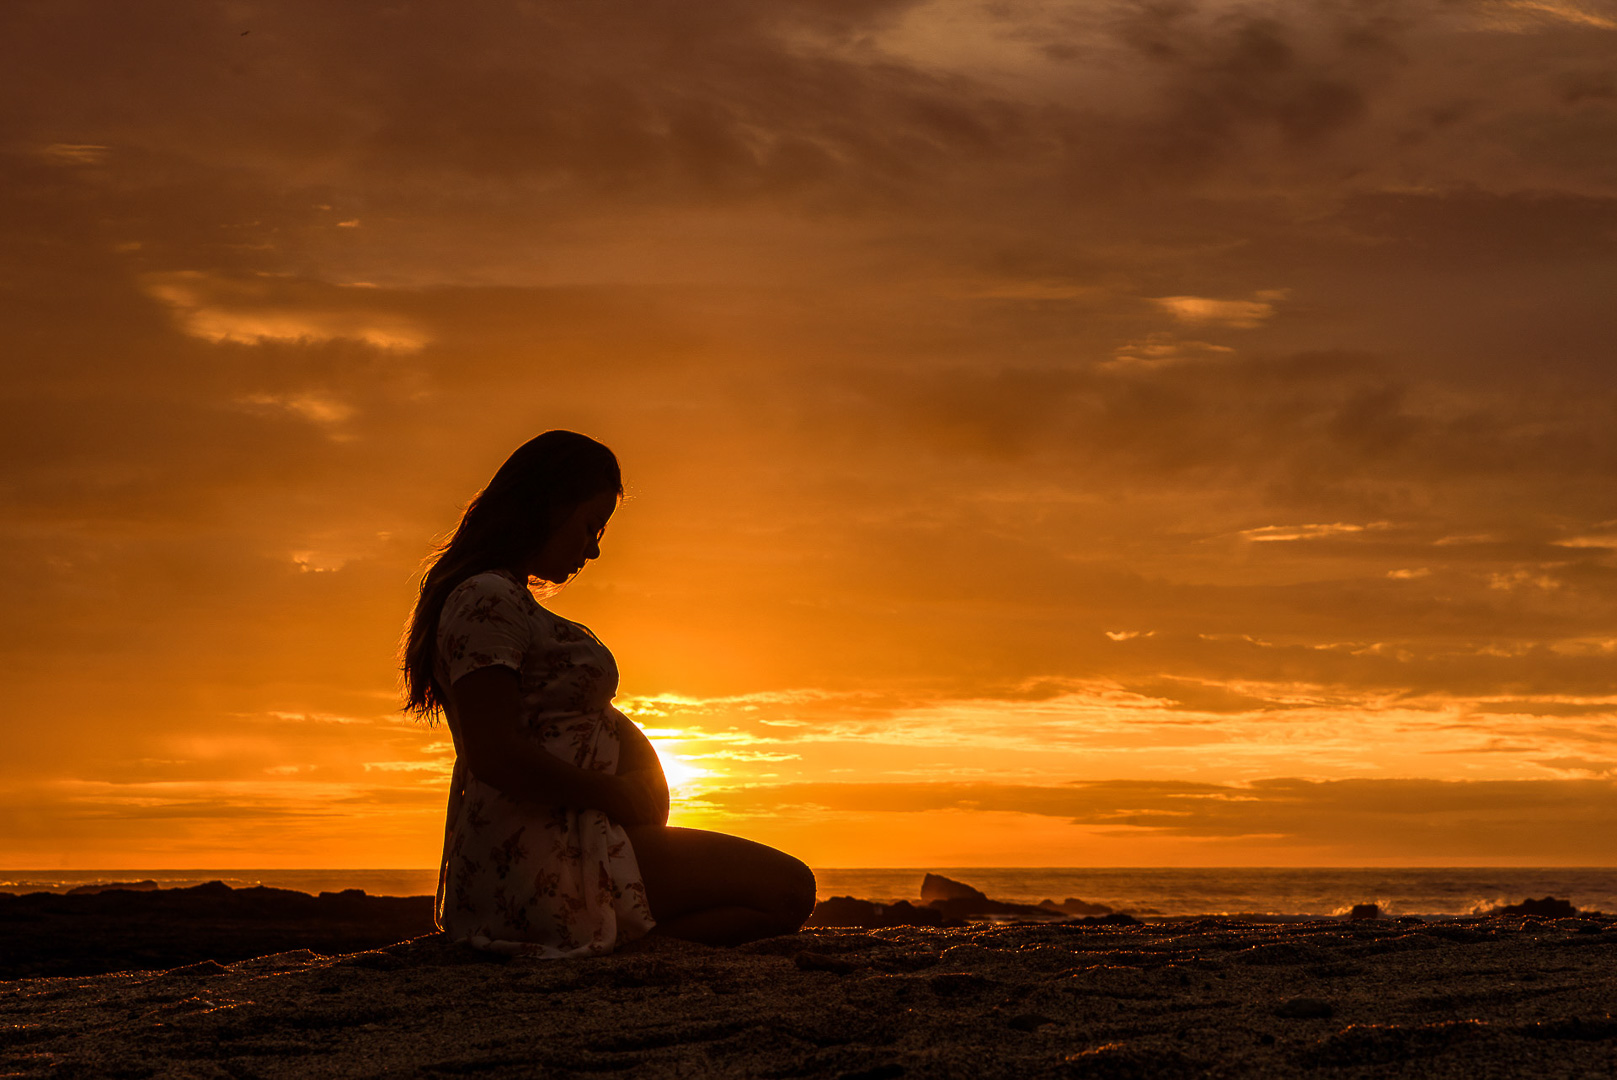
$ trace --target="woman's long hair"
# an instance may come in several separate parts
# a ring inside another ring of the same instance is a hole
[[[432,557],[424,575],[404,646],[403,668],[406,711],[429,720],[444,705],[446,690],[434,677],[437,632],[441,610],[450,593],[467,578],[489,570],[515,568],[545,544],[554,530],[578,504],[603,493],[623,494],[618,460],[608,448],[583,434],[553,429],[534,438],[513,452],[486,487],[470,501],[452,537]]]

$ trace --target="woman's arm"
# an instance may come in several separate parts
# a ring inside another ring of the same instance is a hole
[[[657,813],[648,824],[667,825],[669,810],[669,790],[659,756],[642,729],[625,715],[614,708],[618,721],[620,752],[617,772],[621,777],[638,776],[643,784],[650,789],[656,801]]]
[[[666,820],[666,794],[661,803],[643,775],[618,775],[576,767],[543,749],[522,733],[520,721],[522,709],[520,682],[515,670],[497,665],[476,669],[457,680],[451,688],[463,744],[459,749],[473,775],[516,801],[541,805],[601,810],[620,825],[659,823]]]

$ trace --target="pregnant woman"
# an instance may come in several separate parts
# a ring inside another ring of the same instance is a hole
[[[577,433],[550,430],[518,448],[468,506],[458,527],[424,576],[406,643],[404,668],[407,709],[429,719],[442,712],[457,752],[450,791],[436,912],[439,929],[478,948],[552,958],[610,953],[615,946],[653,932],[714,944],[733,944],[797,930],[813,908],[814,876],[803,863],[774,849],[730,835],[668,826],[668,789],[657,755],[642,731],[612,705],[619,679],[614,656],[587,628],[551,613],[528,590],[531,581],[561,585],[599,555],[601,536],[623,493],[618,461],[604,445]]]

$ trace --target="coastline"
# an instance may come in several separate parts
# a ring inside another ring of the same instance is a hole
[[[1386,913],[1427,918],[1480,914],[1528,896],[1564,896],[1583,909],[1617,911],[1617,867],[1586,866],[1270,867],[930,867],[909,869],[815,867],[821,900],[848,895],[883,903],[921,900],[919,886],[928,871],[970,884],[1000,900],[1030,904],[1075,897],[1145,917],[1254,914],[1291,917],[1346,915],[1354,905],[1375,901]],[[158,888],[183,888],[219,880],[237,889],[261,886],[314,894],[358,888],[372,896],[410,897],[433,894],[437,881],[437,869],[154,869],[124,868],[93,870],[0,870],[0,893],[65,892],[82,887],[151,880]]]
[[[357,888],[317,894],[262,886],[232,888],[218,880],[181,888],[162,888],[153,880],[78,886],[65,893],[0,894],[0,979],[93,975],[132,970],[165,970],[208,961],[227,964],[300,948],[335,956],[375,949],[434,932],[432,896],[372,896]],[[972,886],[934,873],[921,879],[918,901],[875,901],[848,896],[832,896],[818,902],[804,930],[915,928],[951,930],[1013,925],[1131,925],[1185,926],[1211,917],[1252,926],[1350,922],[1415,924],[1454,922],[1458,916],[1417,917],[1360,904],[1338,917],[1223,913],[1166,915],[1120,911],[1074,897],[1029,904],[992,898]],[[1547,897],[1497,907],[1478,916],[1530,916],[1542,921],[1579,917],[1603,921],[1600,912],[1579,910],[1568,901]]]
[[[1282,1077],[1314,1072],[1335,1076],[1605,1075],[1617,1065],[1617,990],[1610,976],[1617,953],[1617,921],[1606,916],[1556,919],[1500,916],[1421,924],[1394,920],[1262,924],[1229,919],[1122,924],[982,923],[951,929],[815,930],[726,950],[656,939],[631,944],[608,958],[545,962],[494,959],[430,936],[333,957],[301,949],[222,965],[211,960],[171,970],[0,982],[0,1070],[14,1075],[293,1076],[589,1075],[633,1069],[636,1076],[792,1076],[879,1080],[901,1077]]]

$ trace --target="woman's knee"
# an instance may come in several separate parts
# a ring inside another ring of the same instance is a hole
[[[816,882],[813,872],[807,865],[792,857],[783,855],[784,866],[777,882],[777,895],[775,907],[784,921],[789,923],[794,930],[802,925],[811,915],[816,902]]]

